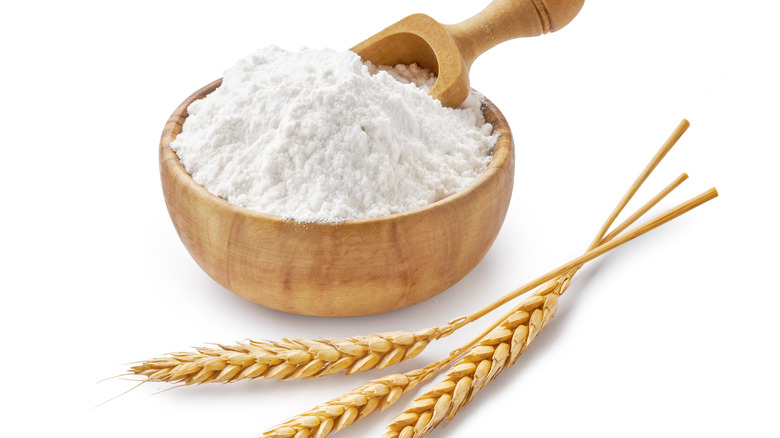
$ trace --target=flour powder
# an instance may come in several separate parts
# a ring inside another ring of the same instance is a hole
[[[225,72],[222,85],[207,97],[192,103],[183,129],[171,146],[195,181],[210,192],[239,206],[303,222],[320,221],[332,222],[404,212],[433,203],[465,188],[487,168],[496,139],[480,110],[482,98],[473,93],[459,109],[446,108],[426,94],[436,80],[433,74],[415,65],[379,68],[363,62],[352,52],[304,49],[291,52],[270,46],[241,60]]]

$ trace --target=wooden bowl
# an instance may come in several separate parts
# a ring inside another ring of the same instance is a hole
[[[221,84],[221,78],[195,92],[178,107],[166,123],[161,140],[159,154],[162,185],[168,211],[181,240],[198,265],[219,284],[244,298],[267,307],[297,314],[334,317],[369,315],[403,308],[437,295],[457,282],[473,269],[484,256],[497,236],[508,209],[514,178],[514,150],[510,129],[499,109],[487,100],[484,109],[485,118],[499,135],[489,167],[474,183],[464,190],[428,206],[404,213],[375,218],[332,223],[302,223],[236,206],[210,193],[194,181],[184,168],[169,145],[182,130],[190,103],[209,94]]]

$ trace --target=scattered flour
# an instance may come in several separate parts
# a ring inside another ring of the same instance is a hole
[[[305,49],[295,52],[269,46],[238,62],[225,72],[222,85],[207,97],[192,103],[182,131],[171,146],[195,181],[212,193],[240,206],[304,222],[320,221],[333,222],[399,213],[427,205],[465,188],[487,168],[496,139],[480,110],[482,97],[473,93],[459,109],[446,108],[426,94],[436,80],[432,73],[416,66],[374,67],[351,52]]]

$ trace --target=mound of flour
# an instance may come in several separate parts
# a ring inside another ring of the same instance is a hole
[[[269,46],[238,62],[225,72],[222,85],[208,96],[191,104],[182,131],[170,145],[195,181],[210,192],[232,203],[254,210],[304,222],[318,221],[337,222],[350,219],[367,218],[408,211],[434,202],[463,189],[487,168],[496,139],[480,111],[481,97],[473,94],[459,109],[446,108],[426,94],[436,80],[431,73],[414,65],[379,68],[363,62],[352,52],[304,49],[294,52]]]

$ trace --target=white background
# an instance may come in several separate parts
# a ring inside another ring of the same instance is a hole
[[[778,349],[778,190],[780,70],[778,55],[778,2],[589,0],[573,23],[556,34],[504,43],[477,59],[471,73],[472,85],[499,105],[514,130],[517,159],[515,191],[503,229],[483,262],[457,285],[433,299],[408,309],[371,317],[327,319],[289,315],[246,302],[213,282],[197,267],[179,241],[167,215],[160,188],[157,159],[158,139],[168,115],[192,92],[216,78],[236,60],[263,46],[347,48],[410,13],[424,12],[447,24],[476,14],[488,1],[368,1],[260,2],[5,2],[0,8],[1,77],[4,88],[0,102],[0,180],[2,184],[0,310],[2,397],[0,428],[16,437],[252,437],[281,421],[389,371],[294,382],[253,382],[178,389],[154,395],[168,385],[147,384],[96,409],[97,405],[134,385],[125,379],[98,380],[124,372],[126,363],[210,342],[367,334],[375,331],[416,330],[468,313],[582,252],[626,188],[683,117],[693,125],[630,206],[631,211],[685,170],[692,177],[659,208],[667,208],[716,185],[720,198],[585,267],[562,298],[558,315],[525,355],[434,436],[728,436],[777,437],[780,388]],[[342,437],[380,436],[385,426],[413,397],[408,395],[395,406],[340,433]],[[437,343],[401,371],[438,359],[483,327],[487,320]]]

